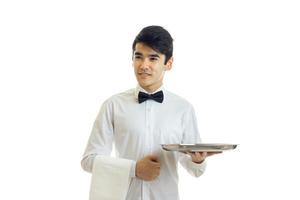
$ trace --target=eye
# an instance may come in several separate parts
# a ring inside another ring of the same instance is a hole
[[[157,61],[159,59],[156,57],[150,57],[150,61]]]
[[[142,56],[140,55],[135,55],[134,58],[137,59],[142,59]]]

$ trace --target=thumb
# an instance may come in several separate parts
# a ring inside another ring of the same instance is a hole
[[[158,162],[158,157],[155,155],[148,155],[147,158],[152,161],[157,162]]]

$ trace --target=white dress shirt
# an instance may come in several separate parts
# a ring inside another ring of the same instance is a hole
[[[148,100],[140,104],[137,101],[139,91],[146,92],[142,87],[138,86],[136,88],[115,95],[111,97],[104,102],[96,119],[81,163],[84,170],[91,172],[95,156],[100,155],[107,156],[111,154],[113,143],[115,146],[117,157],[134,161],[131,170],[130,174],[132,178],[130,184],[127,195],[127,200],[179,200],[178,187],[178,180],[177,165],[179,161],[186,170],[192,175],[198,177],[204,172],[206,163],[197,164],[192,161],[190,156],[182,153],[165,151],[161,148],[161,144],[186,143],[199,143],[200,139],[198,130],[196,117],[192,105],[182,98],[168,91],[161,87],[156,92],[162,90],[164,94],[164,100],[161,104],[153,100]],[[143,181],[135,176],[135,167],[136,161],[141,159],[149,154],[153,154],[157,156],[161,166],[160,174],[154,181]]]

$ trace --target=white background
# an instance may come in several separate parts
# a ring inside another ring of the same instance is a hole
[[[79,1],[73,0],[27,1],[1,0],[0,5],[0,152],[0,200],[32,199],[33,200],[88,199],[90,175],[81,169],[80,162],[95,117],[103,101],[113,94],[135,87],[136,83],[131,64],[131,45],[135,36],[145,25],[160,25],[169,30],[174,39],[174,67],[165,77],[166,88],[188,99],[195,107],[202,139],[207,142],[227,142],[240,144],[236,150],[209,158],[207,171],[203,176],[197,179],[190,176],[180,168],[180,193],[183,200],[210,199],[250,200],[257,199],[299,199],[299,147],[298,136],[300,132],[300,83],[299,78],[300,56],[300,8],[296,1],[260,0],[243,1],[239,0],[191,1],[129,1]]]

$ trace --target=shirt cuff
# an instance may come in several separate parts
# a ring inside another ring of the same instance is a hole
[[[136,171],[136,161],[133,161],[132,164],[130,171],[130,174],[129,174],[131,178],[135,178],[136,176],[135,169]]]
[[[205,159],[202,163],[198,164],[200,163],[196,163],[191,160],[190,160],[189,164],[191,168],[196,169],[201,169],[205,168],[206,164],[206,163]]]

